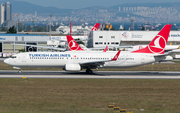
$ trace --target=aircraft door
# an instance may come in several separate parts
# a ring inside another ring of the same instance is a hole
[[[26,56],[24,54],[22,57],[22,62],[26,62]]]
[[[4,51],[1,49],[3,49],[2,44],[1,42],[0,45],[0,52]]]
[[[141,55],[141,63],[145,63],[145,55]]]

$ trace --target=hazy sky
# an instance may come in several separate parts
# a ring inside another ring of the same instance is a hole
[[[180,0],[15,0],[18,1],[24,1],[38,5],[45,6],[52,6],[63,9],[65,8],[68,9],[78,9],[87,7],[92,6],[105,6],[110,7],[108,6],[118,5],[124,3],[136,3],[134,2],[141,3],[149,3],[149,2],[153,3],[170,2],[180,2]]]

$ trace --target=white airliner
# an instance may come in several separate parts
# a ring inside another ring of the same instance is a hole
[[[131,67],[143,65],[152,63],[160,61],[166,59],[167,54],[168,55],[172,53],[170,51],[166,53],[165,52],[165,47],[168,40],[169,33],[171,28],[171,25],[165,25],[163,28],[155,37],[149,44],[147,47],[139,50],[133,51],[118,51],[117,53],[113,52],[67,52],[32,52],[20,53],[12,56],[12,58],[5,59],[4,62],[5,63],[12,66],[16,69],[20,69],[22,67],[57,67],[62,68],[67,71],[79,71],[85,68],[87,73],[92,73],[92,69],[101,68],[99,67],[108,68],[118,68]]]
[[[66,49],[67,48],[62,48],[47,46],[41,46],[37,45],[23,44],[11,44],[14,45],[28,46],[29,46],[29,52],[31,48],[32,49],[34,48],[32,47],[44,48],[54,50],[65,51]],[[87,40],[88,36],[72,36],[76,39],[80,39],[80,41],[82,41]],[[100,23],[96,23],[91,30],[91,31],[95,31],[99,30]],[[55,40],[59,40],[65,42],[67,42],[67,40],[65,36],[63,37],[60,38],[62,39],[53,39]]]
[[[91,48],[85,48],[87,47],[83,48],[79,45],[78,44],[73,38],[73,37],[69,35],[65,36],[67,37],[68,47],[69,45],[69,51],[71,51],[76,52],[74,51],[79,52],[101,52],[99,51],[92,51]],[[165,50],[171,51],[172,50],[176,50],[172,52],[176,53],[180,53],[180,51],[175,51],[177,50],[177,46],[173,46],[171,47],[167,47],[169,48],[165,47]],[[166,56],[163,60],[159,61],[159,63],[162,62],[172,61],[173,60],[172,56],[168,55],[169,56]],[[109,47],[110,46],[106,46],[106,48],[102,51],[105,52],[106,52]],[[131,50],[132,51],[139,50],[140,48],[139,49]],[[99,47],[99,49],[102,49],[102,47]],[[124,47],[129,47],[127,46],[121,46]],[[110,52],[114,52],[112,51],[107,51]],[[140,49],[146,48],[144,47]],[[156,45],[158,45],[157,43]],[[168,46],[167,44],[166,46]]]

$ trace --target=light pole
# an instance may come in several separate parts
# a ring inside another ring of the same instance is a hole
[[[50,16],[50,40],[51,38],[51,19],[53,14],[48,15]]]
[[[18,28],[19,16],[20,14],[18,12],[17,17],[17,35],[18,33]]]

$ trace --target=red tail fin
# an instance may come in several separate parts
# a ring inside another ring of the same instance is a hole
[[[68,35],[67,36],[66,35],[68,44],[69,48],[69,51],[83,51],[85,50],[81,48],[78,44],[72,37],[73,36]]]
[[[92,29],[91,30],[91,31],[95,31],[99,29],[100,23],[96,23]]]
[[[149,44],[146,48],[140,49],[141,50],[132,51],[132,53],[149,53],[156,54],[156,53],[160,54],[164,54],[166,44],[168,40],[169,35],[171,27],[171,25],[165,25],[162,29],[155,37]]]

